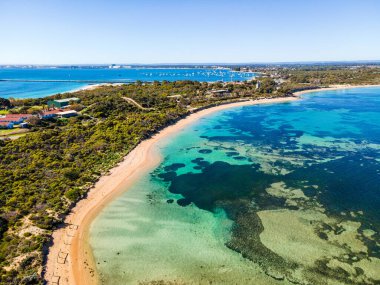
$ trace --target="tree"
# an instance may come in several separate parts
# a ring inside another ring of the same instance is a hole
[[[8,221],[5,219],[1,217],[0,218],[0,239],[4,238],[3,237],[3,234],[7,231],[8,227]]]
[[[84,105],[76,103],[75,103],[71,105],[70,104],[70,109],[74,110],[78,112],[84,109],[85,107]]]
[[[30,117],[25,121],[29,124],[33,126],[36,126],[40,124],[41,122],[40,118],[36,116],[32,116]]]
[[[27,111],[28,115],[29,114],[37,115],[42,114],[42,109],[40,107],[34,106],[30,108]]]
[[[5,98],[0,98],[0,107],[3,108],[7,108],[7,109],[11,107],[12,105],[10,101],[11,100],[9,100]]]

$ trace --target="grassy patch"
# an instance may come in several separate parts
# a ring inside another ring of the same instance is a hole
[[[25,133],[29,131],[28,129],[0,129],[0,136],[7,136],[19,134]]]

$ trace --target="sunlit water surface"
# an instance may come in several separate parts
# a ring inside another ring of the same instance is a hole
[[[130,83],[138,80],[147,82],[168,80],[166,81],[187,80],[191,80],[209,82],[222,81],[226,82],[233,81],[242,81],[250,79],[254,76],[254,73],[246,72],[236,72],[226,69],[210,69],[184,68],[180,69],[176,68],[122,68],[118,69],[100,68],[0,68],[0,97],[5,98],[38,98],[46,96],[75,90],[92,84],[107,83]]]
[[[152,172],[147,174],[128,191],[107,206],[92,224],[90,241],[96,261],[96,265],[104,284],[148,284],[154,281],[162,281],[154,284],[233,284],[287,284],[291,282],[303,284],[379,284],[380,280],[380,93],[379,87],[313,93],[300,100],[289,103],[264,105],[234,108],[205,117],[159,145],[164,158],[162,164]]]

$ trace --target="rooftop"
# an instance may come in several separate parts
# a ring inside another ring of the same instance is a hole
[[[62,110],[60,109],[56,109],[52,110],[44,111],[42,115],[46,115],[55,114],[62,112]]]
[[[75,113],[76,115],[77,111],[73,110],[69,110],[67,111],[60,112],[56,113],[59,115],[74,114]]]
[[[31,114],[7,114],[6,113],[5,118],[26,118],[32,116]]]
[[[29,118],[34,115],[28,114],[8,114],[4,116],[0,116],[0,121],[7,122],[17,122],[24,119]]]
[[[0,126],[8,126],[8,125],[13,123],[9,122],[1,122],[0,120]]]
[[[218,93],[229,92],[229,90],[227,89],[222,89],[218,90],[211,90],[210,92],[214,93]]]
[[[79,101],[80,99],[76,97],[73,97],[71,98],[62,99],[52,100],[56,102],[63,103],[73,101]]]

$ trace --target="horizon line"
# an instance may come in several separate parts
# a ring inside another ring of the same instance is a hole
[[[297,61],[268,61],[246,62],[193,62],[185,62],[171,63],[167,62],[157,63],[120,63],[116,62],[104,63],[46,63],[0,63],[0,66],[18,66],[22,65],[43,66],[71,66],[75,65],[80,66],[87,66],[91,65],[93,66],[116,65],[126,65],[139,66],[162,65],[174,66],[179,65],[244,65],[267,64],[313,64],[340,63],[380,63],[380,59],[374,59],[372,60],[337,60]]]

